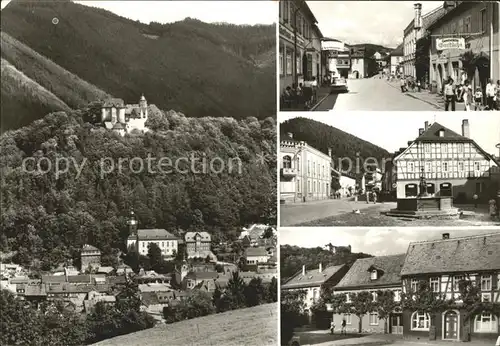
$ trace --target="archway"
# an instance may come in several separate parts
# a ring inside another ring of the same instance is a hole
[[[443,313],[442,320],[442,340],[459,340],[460,332],[460,316],[458,312],[454,310],[450,310]]]
[[[405,196],[408,197],[417,197],[418,193],[418,189],[417,184],[406,184],[405,187]]]

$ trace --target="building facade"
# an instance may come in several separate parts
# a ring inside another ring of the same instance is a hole
[[[134,130],[145,132],[147,131],[145,124],[148,118],[148,105],[144,95],[142,95],[138,104],[129,104],[125,105],[123,99],[114,98],[106,100],[102,105],[101,110],[101,122],[105,128],[112,130],[123,136],[125,133],[129,133]]]
[[[246,249],[245,254],[246,264],[249,265],[256,265],[260,263],[267,263],[268,259],[268,253],[265,248],[261,247],[250,247]]]
[[[439,340],[464,341],[482,339],[496,341],[499,335],[500,309],[496,309],[496,313],[492,312],[480,311],[469,316],[466,313],[467,308],[461,299],[460,286],[464,282],[469,282],[480,289],[479,297],[480,301],[500,304],[500,250],[500,233],[451,239],[446,232],[441,240],[410,243],[401,272],[404,292],[410,294],[418,291],[424,282],[435,295],[441,299],[456,302],[449,308],[444,308],[434,312],[416,311],[409,309],[403,310],[404,326],[403,334],[410,337],[421,338],[434,338]],[[431,328],[436,331],[431,334]]]
[[[317,21],[306,2],[302,0],[279,1],[279,58],[280,88],[282,91],[288,86],[292,86],[293,83],[303,83],[310,80],[314,77],[320,81],[322,63],[321,58],[321,42],[322,34],[317,25]]]
[[[187,254],[187,258],[194,258],[196,257],[201,258],[205,258],[208,256],[212,257],[214,256],[211,250],[211,235],[207,232],[186,232],[184,237]]]
[[[427,191],[430,196],[453,197],[455,202],[462,202],[471,201],[474,194],[478,195],[479,201],[485,202],[492,198],[491,194],[498,190],[496,176],[499,165],[490,154],[486,153],[476,142],[469,138],[469,120],[462,120],[462,136],[437,123],[430,125],[426,122],[424,128],[419,129],[419,135],[416,140],[409,142],[409,146],[393,159],[393,163],[396,169],[396,190],[398,199],[415,198],[420,194],[420,183],[422,174],[426,181]]]
[[[178,242],[179,238],[163,229],[139,229],[136,233],[129,236],[127,240],[127,248],[135,247],[136,251],[141,255],[148,255],[148,247],[150,243],[155,243],[160,249],[164,257],[173,257],[178,251]]]
[[[496,80],[500,78],[500,57],[499,53],[500,41],[499,29],[500,7],[499,2],[474,2],[458,1],[455,6],[451,7],[445,15],[429,26],[428,31],[433,37],[430,50],[430,79],[436,82],[440,91],[444,81],[449,77],[453,78],[457,83],[461,83],[468,78],[474,90],[478,86],[484,90],[488,77]],[[441,37],[445,38],[452,37],[465,39],[465,49],[455,49],[437,50],[436,40]]]
[[[395,76],[403,73],[403,62],[404,54],[403,50],[404,44],[402,43],[395,49],[390,53],[390,74]]]
[[[85,244],[82,248],[80,256],[81,256],[81,270],[84,271],[88,269],[88,268],[97,269],[100,267],[101,263],[101,254],[100,250],[93,246],[88,244]]]
[[[280,162],[280,198],[283,203],[304,202],[311,200],[315,200],[328,199],[330,196],[331,184],[331,152],[327,155],[302,141],[297,141],[293,139],[293,134],[288,134],[288,139],[281,139],[279,156]]]
[[[311,313],[310,309],[315,303],[319,301],[322,287],[327,286],[334,287],[342,278],[346,273],[348,269],[347,265],[331,266],[324,268],[323,270],[321,262],[317,269],[306,270],[305,265],[302,267],[302,271],[298,273],[289,279],[283,284],[281,286],[281,290],[303,290],[306,292],[305,301],[304,300],[306,313]]]
[[[405,259],[405,254],[399,255],[383,256],[358,259],[356,261],[338,284],[334,287],[334,294],[345,294],[347,303],[351,302],[351,294],[365,291],[371,293],[375,303],[377,299],[377,292],[388,290],[395,292],[393,296],[396,303],[401,301],[401,295],[402,289],[400,271]],[[395,334],[402,334],[403,330],[403,325],[402,310],[395,310],[386,320],[380,319],[376,311],[372,311],[361,317],[362,332],[377,333],[384,333],[385,331]],[[346,331],[357,333],[359,330],[359,318],[352,314],[333,314],[333,321],[336,326],[341,326],[344,319],[346,322]]]

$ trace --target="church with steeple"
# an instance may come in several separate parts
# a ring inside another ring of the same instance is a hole
[[[129,133],[133,130],[138,130],[142,132],[148,132],[145,124],[148,118],[148,104],[146,98],[142,95],[138,104],[125,104],[123,100],[118,98],[112,98],[105,101],[102,106],[101,122],[105,128],[112,130],[123,136],[125,133]]]

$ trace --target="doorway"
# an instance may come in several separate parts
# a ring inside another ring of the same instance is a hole
[[[458,314],[454,311],[449,311],[444,314],[443,337],[443,339],[454,340],[458,340]]]
[[[441,184],[440,185],[440,196],[445,197],[452,197],[453,195],[452,188],[452,184],[450,183],[443,183]]]
[[[403,334],[403,327],[402,314],[392,314],[391,317],[391,333],[394,334]]]

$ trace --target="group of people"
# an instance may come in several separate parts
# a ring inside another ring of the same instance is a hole
[[[492,79],[489,79],[485,89],[485,95],[483,95],[482,89],[478,86],[474,91],[468,80],[464,81],[463,85],[455,85],[453,80],[450,76],[443,86],[443,94],[445,102],[445,111],[455,111],[456,107],[456,102],[463,102],[465,111],[490,110],[500,110],[500,80],[497,80],[497,84],[494,84]],[[484,98],[483,96],[486,96],[485,101],[487,102],[483,102]]]
[[[282,96],[282,108],[294,109],[298,109],[302,108],[309,109],[313,106],[316,100],[316,97],[318,85],[317,81],[314,76],[311,81],[307,82],[307,84],[299,83],[298,87],[294,82],[291,87],[287,86]]]
[[[346,320],[344,319],[342,320],[341,329],[341,334],[346,334]],[[332,335],[334,334],[335,326],[333,319],[330,324],[330,331]]]
[[[404,93],[410,90],[410,89],[413,91],[418,90],[418,92],[420,92],[422,88],[421,82],[419,81],[420,80],[416,81],[412,79],[401,77],[400,80],[400,84],[402,93]]]

